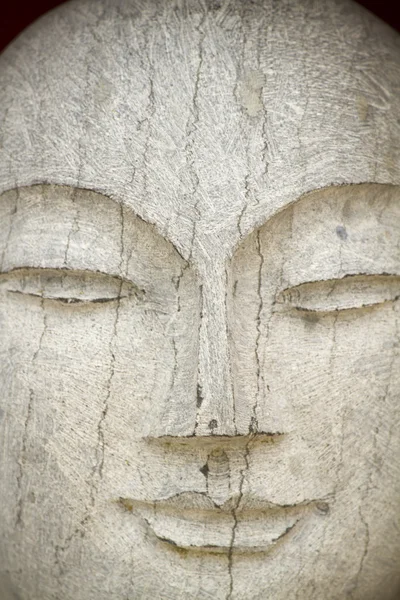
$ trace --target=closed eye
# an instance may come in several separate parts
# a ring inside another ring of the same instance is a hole
[[[0,288],[9,293],[20,294],[59,302],[65,304],[106,303],[134,296],[141,299],[145,293],[132,282],[121,277],[93,271],[39,268],[18,268],[6,273],[0,273]]]
[[[308,282],[283,290],[276,298],[276,305],[284,305],[298,310],[320,312],[332,312],[364,308],[398,300],[400,296],[400,276],[384,274],[380,275],[364,275],[347,275],[342,278],[323,281]]]

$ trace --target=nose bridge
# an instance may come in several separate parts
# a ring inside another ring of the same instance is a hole
[[[228,279],[226,268],[223,264],[219,268],[214,265],[212,270],[208,270],[202,282],[202,288],[201,320],[199,336],[198,381],[197,411],[195,429],[195,434],[200,436],[213,435],[236,435],[233,387],[229,346],[228,318],[227,309]]]

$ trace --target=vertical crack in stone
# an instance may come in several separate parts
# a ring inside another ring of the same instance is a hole
[[[186,135],[187,141],[185,147],[186,162],[192,186],[190,192],[184,196],[195,197],[194,209],[195,219],[193,223],[192,238],[190,245],[189,261],[192,257],[194,242],[196,237],[197,223],[200,218],[199,208],[198,208],[200,200],[198,193],[200,182],[195,166],[194,143],[194,138],[200,118],[200,108],[198,104],[198,99],[200,84],[200,79],[203,62],[203,58],[205,33],[202,28],[206,18],[206,12],[204,12],[199,23],[196,28],[199,35],[198,54],[198,63],[195,77],[192,101],[192,106],[191,115],[188,120],[186,126]]]
[[[355,590],[359,590],[359,581],[364,565],[368,552],[370,540],[370,535],[368,522],[366,520],[363,514],[361,504],[359,510],[359,514],[360,520],[365,530],[365,535],[364,550],[362,554],[360,563],[356,578]],[[369,489],[368,485],[368,489],[365,494],[363,500],[368,495]],[[353,593],[350,595],[353,596]]]
[[[22,485],[24,474],[24,466],[26,461],[27,451],[28,429],[32,418],[34,399],[34,393],[31,388],[29,391],[29,398],[26,416],[24,426],[24,431],[22,441],[22,446],[19,461],[19,472],[17,478],[17,484],[19,496],[18,500],[17,509],[16,525],[18,526],[22,524],[23,499],[22,496]],[[34,366],[37,361],[40,352],[42,348],[44,337],[48,328],[47,319],[44,306],[44,299],[41,297],[41,308],[43,315],[43,328],[39,340],[38,346],[32,358],[32,365]]]
[[[167,404],[168,406],[173,395],[173,391],[175,386],[178,370],[178,350],[175,337],[175,333],[173,330],[172,335],[172,345],[174,357],[174,362],[171,380],[167,397]],[[169,324],[173,325],[176,321],[176,317],[181,311],[181,304],[180,287],[183,276],[188,267],[188,264],[185,264],[182,268],[180,273],[178,277],[171,279],[174,285],[177,293],[176,300],[176,313],[169,323]]]
[[[147,101],[147,105],[145,109],[143,118],[139,119],[137,123],[137,131],[141,131],[145,127],[145,138],[141,164],[142,168],[138,170],[143,173],[143,189],[144,197],[149,196],[148,183],[148,157],[150,148],[151,134],[151,123],[156,111],[155,99],[154,78],[155,71],[150,56],[149,56],[146,62],[140,51],[137,58],[139,58],[142,72],[148,74],[148,83],[149,89]],[[147,24],[143,24],[144,38],[144,47],[151,47],[151,41]],[[131,184],[134,180],[138,169],[133,164],[131,179]]]
[[[193,433],[195,436],[198,427],[199,421],[199,414],[202,402],[203,402],[203,394],[202,387],[200,381],[200,362],[198,356],[197,367],[197,403],[196,401],[197,408]],[[199,324],[197,334],[198,346],[200,342],[201,330],[203,324],[203,305],[204,301],[203,296],[203,285],[200,285],[199,288],[200,299],[199,316]],[[199,401],[199,397],[201,398],[201,402]]]
[[[33,356],[32,363],[34,364],[37,360],[43,344],[43,340],[48,328],[47,318],[44,306],[44,302],[45,302],[44,298],[41,298],[41,307],[43,315],[43,328],[39,341],[38,347]]]
[[[238,65],[238,71],[233,90],[233,96],[241,107],[241,83],[240,70],[244,70],[245,61],[246,35],[244,27],[244,21],[245,17],[243,7],[243,3],[242,6],[240,24],[242,38],[241,45],[242,50],[241,53],[241,64]],[[250,188],[249,183],[250,179],[249,156],[249,143],[247,143],[246,152],[246,168],[247,170],[244,179],[245,200],[237,221],[237,226],[240,240],[242,238],[243,234],[241,226],[242,220],[249,204],[250,194]],[[243,136],[243,126],[241,123],[241,132]]]
[[[232,399],[232,418],[234,430],[235,434],[237,434],[236,417],[236,410],[235,393],[233,377],[232,368],[232,364],[230,348],[230,341],[229,320],[228,301],[229,283],[229,279],[228,270],[229,269],[225,268],[225,307],[224,305],[225,312],[225,330],[226,334],[227,354],[227,359],[228,363],[227,367],[228,371],[229,383]]]
[[[65,570],[61,563],[62,560],[61,555],[65,553],[69,548],[72,541],[76,536],[80,535],[82,538],[85,537],[85,525],[90,521],[90,517],[87,513],[81,520],[78,525],[74,530],[65,540],[63,545],[57,545],[54,547],[55,561],[55,566],[57,567],[58,571],[57,579],[60,586],[60,580],[63,575]]]
[[[79,211],[78,206],[76,201],[78,190],[76,187],[72,190],[71,201],[74,207],[75,211],[74,219],[71,227],[68,234],[66,248],[64,258],[64,267],[68,267],[68,256],[70,248],[71,239],[73,234],[79,232],[79,220],[78,222],[79,215]],[[79,170],[79,174],[82,167],[80,165]]]
[[[268,29],[263,21],[261,20],[257,34],[257,42],[256,46],[257,54],[257,71],[264,74],[264,79],[263,84],[260,90],[260,101],[262,105],[263,123],[262,122],[261,136],[263,145],[262,150],[262,160],[264,164],[263,175],[265,181],[268,177],[269,173],[269,165],[268,156],[269,150],[268,127],[268,112],[265,97],[263,93],[263,89],[266,85],[266,72],[261,69],[261,55],[263,51],[264,44],[269,44],[268,33]],[[257,203],[259,204],[259,199],[257,199]]]
[[[148,196],[148,176],[147,171],[149,148],[150,150],[151,126],[151,119],[155,113],[155,100],[154,89],[153,74],[154,70],[152,65],[150,63],[149,86],[149,91],[147,111],[148,115],[146,118],[139,122],[138,129],[141,129],[143,125],[147,125],[147,132],[143,154],[143,185],[145,197]]]
[[[247,209],[250,203],[251,190],[250,187],[250,167],[248,157],[248,147],[246,151],[247,159],[247,171],[244,179],[245,201],[241,211],[238,218],[237,224],[239,235],[239,239],[242,239],[243,234],[241,226],[242,220]]]
[[[397,349],[400,349],[400,320],[396,317],[395,324],[396,331],[395,334],[395,341],[393,347],[393,352],[389,371],[390,373],[389,381],[385,389],[384,398],[385,402],[387,400],[390,390],[390,383],[394,370],[396,359],[398,356]],[[394,431],[397,431],[397,423],[395,419],[393,419],[389,429],[388,435],[388,439],[385,450],[385,456],[387,454]],[[393,312],[396,312],[397,306],[400,306],[400,300],[397,298],[393,304]]]
[[[332,341],[330,349],[329,364],[329,372],[333,374],[333,362],[335,358],[336,343],[337,333],[337,324],[339,316],[339,315],[340,314],[336,313],[333,318],[332,337]]]
[[[256,433],[258,429],[258,422],[257,413],[261,392],[261,383],[263,380],[261,373],[260,340],[261,342],[261,327],[263,306],[262,287],[262,272],[264,264],[264,257],[261,250],[260,234],[260,230],[257,231],[256,244],[257,252],[260,260],[259,264],[257,293],[259,301],[256,323],[256,329],[257,331],[255,347],[256,367],[257,386],[256,399],[253,409],[253,413],[249,428],[251,433]]]
[[[344,277],[342,276],[346,274],[346,269],[343,269],[343,249],[347,243],[348,237],[348,233],[345,225],[346,221],[346,213],[345,209],[348,202],[344,202],[341,209],[342,220],[342,224],[336,227],[336,235],[339,240],[339,269],[338,278]],[[332,292],[335,290],[333,288]]]
[[[172,344],[174,359],[174,364],[172,372],[171,381],[169,389],[168,397],[168,401],[170,401],[173,395],[174,388],[175,386],[178,368],[178,352],[176,342],[174,335],[172,335]]]
[[[262,159],[264,163],[264,176],[267,180],[269,173],[269,163],[268,159],[269,147],[269,143],[267,131],[267,113],[264,101],[263,100],[264,112],[264,120],[262,128],[263,147],[262,152]]]
[[[7,234],[2,252],[1,256],[0,265],[0,274],[4,268],[4,263],[5,255],[7,250],[8,244],[11,238],[14,222],[13,216],[17,213],[18,207],[18,202],[20,195],[19,188],[16,188],[15,193],[16,191],[16,196],[14,201],[14,205],[10,213],[10,222]]]
[[[237,226],[239,235],[239,239],[240,241],[243,235],[243,234],[241,226],[242,220],[247,209],[248,205],[247,199],[248,189],[248,180],[247,182],[248,175],[246,175],[245,180],[245,196],[246,200],[242,208],[237,220]]]
[[[100,480],[103,474],[105,446],[104,431],[104,424],[109,408],[109,401],[111,394],[111,387],[115,372],[115,365],[116,357],[113,348],[113,341],[115,341],[117,334],[121,294],[122,282],[120,284],[115,317],[113,328],[112,340],[110,342],[110,353],[111,359],[110,372],[107,384],[107,390],[99,423],[97,428],[98,434],[98,456],[100,453],[96,467]]]
[[[39,341],[38,347],[33,356],[32,363],[35,363],[42,348],[43,340],[47,330],[48,326],[47,321],[47,317],[45,312],[44,303],[44,299],[42,296],[41,301],[41,307],[43,314],[43,328]]]
[[[98,483],[94,480],[98,479],[101,480],[103,476],[104,463],[105,457],[105,446],[104,425],[109,409],[109,402],[111,395],[112,382],[115,374],[115,364],[116,358],[113,346],[117,338],[119,316],[122,293],[123,279],[121,279],[119,285],[118,295],[112,334],[109,344],[110,360],[110,370],[107,384],[107,388],[99,421],[97,427],[97,434],[98,440],[96,452],[96,463],[92,471],[91,480],[92,478],[91,491],[91,506],[93,507],[95,503],[95,494],[97,493]],[[120,203],[121,234],[120,235],[120,259],[119,270],[122,278],[123,270],[123,264],[125,251],[124,246],[124,232],[125,228],[124,219],[124,207]]]
[[[18,494],[19,494],[17,506],[16,526],[20,526],[22,523],[23,501],[22,494],[22,483],[24,471],[24,466],[26,461],[27,447],[28,432],[29,426],[31,419],[34,399],[34,395],[33,390],[29,390],[29,399],[26,417],[24,425],[24,431],[22,441],[22,447],[19,460],[18,462],[19,466],[19,473],[17,477]]]
[[[246,475],[249,469],[249,459],[251,436],[246,445],[244,453],[244,458],[245,464],[243,468],[240,472],[239,491],[237,502],[231,512],[233,519],[233,523],[232,532],[228,554],[229,589],[225,600],[231,600],[233,593],[233,554],[238,524],[237,512],[243,497],[243,487]]]

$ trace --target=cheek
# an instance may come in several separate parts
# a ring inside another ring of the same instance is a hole
[[[8,540],[5,564],[23,564],[27,577],[36,577],[35,556],[47,557],[43,563],[40,577],[46,582],[46,568],[57,568],[57,560],[64,560],[67,547],[75,548],[94,498],[107,513],[118,510],[111,503],[126,491],[141,493],[140,454],[142,439],[152,422],[167,412],[169,396],[174,394],[174,386],[182,387],[190,376],[196,345],[186,330],[187,324],[196,320],[187,318],[195,303],[182,308],[182,319],[170,311],[162,313],[121,303],[118,312],[116,303],[94,307],[68,307],[24,297],[1,300],[0,311],[1,334],[0,345],[1,366],[0,371],[0,427],[2,440],[0,467],[0,481],[4,482],[0,512],[0,537]],[[184,356],[182,378],[173,380],[177,355]],[[55,573],[48,572],[48,581],[55,581]],[[134,530],[136,540],[144,532]],[[14,544],[18,559],[13,559]]]
[[[276,410],[283,425],[296,442],[297,448],[305,451],[303,471],[312,460],[315,476],[326,485],[337,485],[338,477],[343,485],[357,486],[370,470],[371,458],[382,461],[384,451],[399,449],[399,440],[392,435],[394,422],[399,422],[400,408],[397,400],[400,389],[400,363],[397,330],[400,306],[389,304],[360,311],[351,311],[328,315],[300,313],[277,314],[271,318],[268,335],[263,338],[262,369],[266,390],[261,411],[262,418],[268,420],[268,414]],[[309,458],[305,457],[308,448]]]
[[[232,352],[237,404],[245,414],[245,407],[253,407],[259,430],[285,432],[283,438],[254,459],[254,480],[263,494],[263,485],[255,475],[263,473],[270,494],[278,501],[289,502],[331,494],[340,487],[355,491],[368,479],[372,462],[395,464],[400,450],[400,436],[396,435],[395,423],[399,423],[400,364],[398,326],[400,319],[400,303],[391,303],[366,309],[327,314],[307,313],[293,310],[285,313],[273,312],[274,290],[266,291],[261,305],[256,290],[247,285],[243,290],[237,287],[237,295],[233,306],[236,328],[233,332]],[[384,470],[382,474],[389,496],[394,485],[393,474]]]
[[[57,495],[54,478],[56,472],[64,481],[61,504],[65,494],[77,509],[88,502],[102,479],[109,477],[113,484],[126,480],[140,463],[139,452],[145,436],[168,432],[167,422],[193,427],[196,411],[197,341],[199,299],[194,292],[193,277],[188,277],[181,284],[181,295],[177,312],[175,303],[150,307],[125,301],[96,305],[73,307],[21,296],[3,297],[0,307],[2,334],[0,342],[2,394],[0,400],[5,431],[13,432],[6,444],[7,454],[1,481],[10,482],[10,506],[17,493],[14,488],[19,477],[21,459],[30,474],[30,486]]]
[[[117,304],[75,308],[61,306],[24,297],[2,302],[0,319],[2,326],[0,355],[6,359],[1,361],[1,405],[3,430],[6,440],[7,455],[2,463],[1,481],[6,481],[10,504],[15,506],[15,497],[28,491],[15,489],[21,482],[21,469],[29,475],[29,490],[40,497],[45,489],[56,505],[67,495],[70,503],[76,506],[87,503],[100,475],[99,471],[110,450],[123,465],[132,458],[133,442],[142,436],[149,421],[149,408],[156,414],[162,412],[171,383],[174,366],[174,332],[169,330],[170,314],[161,314],[121,304],[117,314]],[[54,483],[60,476],[60,486]]]
[[[66,514],[89,502],[93,474],[98,462],[99,424],[107,395],[111,366],[110,344],[114,334],[115,311],[108,306],[105,310],[73,309],[26,297],[19,297],[2,303],[5,327],[2,339],[2,348],[12,367],[11,373],[2,373],[2,382],[7,384],[8,392],[0,397],[6,416],[6,428],[14,442],[6,445],[7,453],[5,462],[10,472],[1,475],[1,480],[7,482],[7,490],[10,494],[10,525],[23,518],[24,528],[37,527],[34,516],[38,506],[31,506],[26,500],[29,496],[48,509],[47,528],[55,527],[61,513]],[[18,503],[24,505],[23,515],[18,515]]]

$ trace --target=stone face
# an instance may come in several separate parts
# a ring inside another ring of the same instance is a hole
[[[400,157],[400,45],[398,36],[355,4],[333,0],[240,2],[76,0],[47,15],[15,41],[0,58],[0,549],[0,600],[210,599],[235,600],[396,600],[400,584]]]

